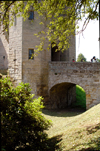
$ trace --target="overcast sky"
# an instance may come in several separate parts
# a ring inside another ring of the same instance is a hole
[[[87,61],[90,61],[93,56],[96,56],[96,58],[99,58],[99,40],[98,42],[99,34],[99,21],[91,21],[88,25],[84,32],[82,33],[84,34],[80,34],[76,36],[76,60],[78,55],[79,54],[81,53],[86,57]],[[80,26],[84,23],[80,22]]]

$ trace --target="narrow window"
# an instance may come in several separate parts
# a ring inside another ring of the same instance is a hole
[[[51,45],[51,61],[60,61],[60,51],[56,51],[57,48],[58,50],[58,48],[57,44],[56,46],[52,46],[52,44],[56,44],[53,42]]]
[[[29,11],[29,18],[27,19],[32,20],[34,19],[34,11]]]
[[[15,27],[17,23],[17,19],[15,14],[14,16],[14,25]]]
[[[34,49],[29,49],[29,59],[33,60],[34,58]]]

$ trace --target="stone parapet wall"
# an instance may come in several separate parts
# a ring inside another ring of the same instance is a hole
[[[76,63],[70,62],[49,62],[49,78],[48,80],[49,90],[57,84],[68,82],[66,83],[72,83],[78,85],[80,85],[85,90],[86,94],[86,103],[87,109],[88,109],[93,106],[99,103],[100,103],[100,63],[93,63],[87,62],[81,63],[74,62]]]
[[[88,62],[73,62],[67,61],[69,62],[65,61],[62,62],[58,61],[60,62],[52,61],[54,62],[49,62],[49,66],[51,70],[54,69],[60,70],[59,69],[62,71],[62,69],[65,69],[67,71],[69,69],[75,69],[80,70],[78,69],[87,70],[96,70],[100,71],[100,63],[98,62],[94,63]]]
[[[49,77],[50,81],[49,83],[49,87],[52,87],[54,84],[54,80],[52,81],[53,77],[55,80],[55,82],[56,84],[58,80],[58,83],[62,81],[67,78],[67,82],[71,82],[76,84],[79,83],[81,87],[81,81],[85,80],[83,81],[88,84],[89,83],[93,84],[93,81],[95,84],[95,82],[100,84],[100,63],[94,63],[86,62],[82,63],[66,62],[49,62]],[[61,79],[56,77],[62,77]]]

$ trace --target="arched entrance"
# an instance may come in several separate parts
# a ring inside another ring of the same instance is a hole
[[[50,104],[50,108],[53,109],[62,109],[71,107],[72,108],[74,107],[86,110],[86,94],[84,89],[80,86],[73,83],[63,82],[65,83],[60,83],[55,85],[51,88],[49,92]]]
[[[68,83],[67,82],[63,83],[57,84],[52,87],[49,92],[50,98],[49,96],[50,100],[50,105],[52,109],[58,109],[65,108],[69,107],[72,103],[76,101],[76,85],[72,83]]]
[[[100,103],[100,71],[100,64],[98,63],[92,64],[94,63],[90,63],[84,62],[86,63],[68,62],[50,62],[49,65],[49,70],[48,68],[49,74],[48,83],[48,87],[49,93],[51,89],[58,84],[64,83],[68,83],[68,82],[73,84],[77,84],[81,86],[85,90],[86,94],[86,108],[87,110],[95,105]],[[52,105],[54,103],[51,103],[51,107]],[[58,105],[53,105],[56,106]]]

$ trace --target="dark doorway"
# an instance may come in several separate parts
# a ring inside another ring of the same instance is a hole
[[[55,51],[59,48],[56,46],[52,47],[51,45],[51,61],[60,61],[60,51]]]
[[[59,109],[66,108],[73,104],[76,100],[76,85],[72,83],[61,83],[59,84],[58,84],[54,86],[50,89],[50,100],[51,108],[54,109]]]
[[[58,48],[58,46],[57,45],[53,47],[51,43],[51,61],[69,61],[69,49],[64,51],[63,53],[61,50],[57,50]]]

